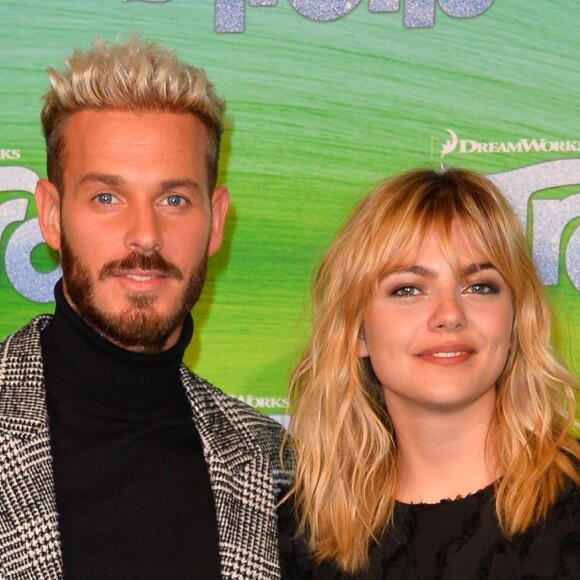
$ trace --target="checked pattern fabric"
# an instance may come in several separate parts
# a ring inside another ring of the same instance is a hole
[[[40,332],[51,320],[50,315],[41,315],[6,339],[0,346],[0,579],[37,580],[62,579],[62,567],[45,398],[40,340]],[[287,472],[280,466],[279,451],[283,431],[280,426],[243,403],[226,395],[182,365],[181,377],[192,407],[192,418],[201,436],[215,499],[218,520],[219,548],[223,578],[268,580],[280,577],[276,524],[275,505],[280,493],[288,484]]]

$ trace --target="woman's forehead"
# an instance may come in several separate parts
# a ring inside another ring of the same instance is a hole
[[[411,271],[418,266],[429,268],[432,262],[438,261],[442,258],[451,265],[458,275],[465,277],[481,269],[498,268],[490,250],[478,242],[479,237],[478,233],[471,232],[461,223],[454,224],[449,230],[439,231],[433,226],[423,231],[419,229],[399,248],[383,266],[378,277],[380,279],[394,272]]]

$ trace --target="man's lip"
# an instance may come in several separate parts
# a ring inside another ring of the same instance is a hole
[[[155,270],[150,270],[146,271],[140,270],[123,270],[115,274],[115,277],[126,277],[135,280],[149,280],[155,278],[167,278],[169,274]]]

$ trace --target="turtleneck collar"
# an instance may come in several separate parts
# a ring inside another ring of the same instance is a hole
[[[72,308],[65,297],[61,279],[55,287],[56,308],[54,318],[42,333],[44,364],[51,372],[77,391],[79,395],[113,408],[139,411],[157,408],[184,396],[179,371],[184,352],[193,336],[193,322],[190,314],[186,317],[178,342],[168,350],[157,353],[143,353],[130,351],[116,345],[94,331]]]

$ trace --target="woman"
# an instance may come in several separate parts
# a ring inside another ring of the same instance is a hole
[[[295,484],[280,509],[280,541],[283,578],[306,578],[537,578],[580,577],[579,551],[580,541],[579,444],[568,434],[574,426],[576,381],[550,344],[550,310],[519,224],[509,204],[486,178],[467,170],[453,169],[444,171],[415,170],[385,182],[362,201],[331,246],[317,274],[314,292],[314,325],[309,344],[291,380],[292,427],[297,465]]]

